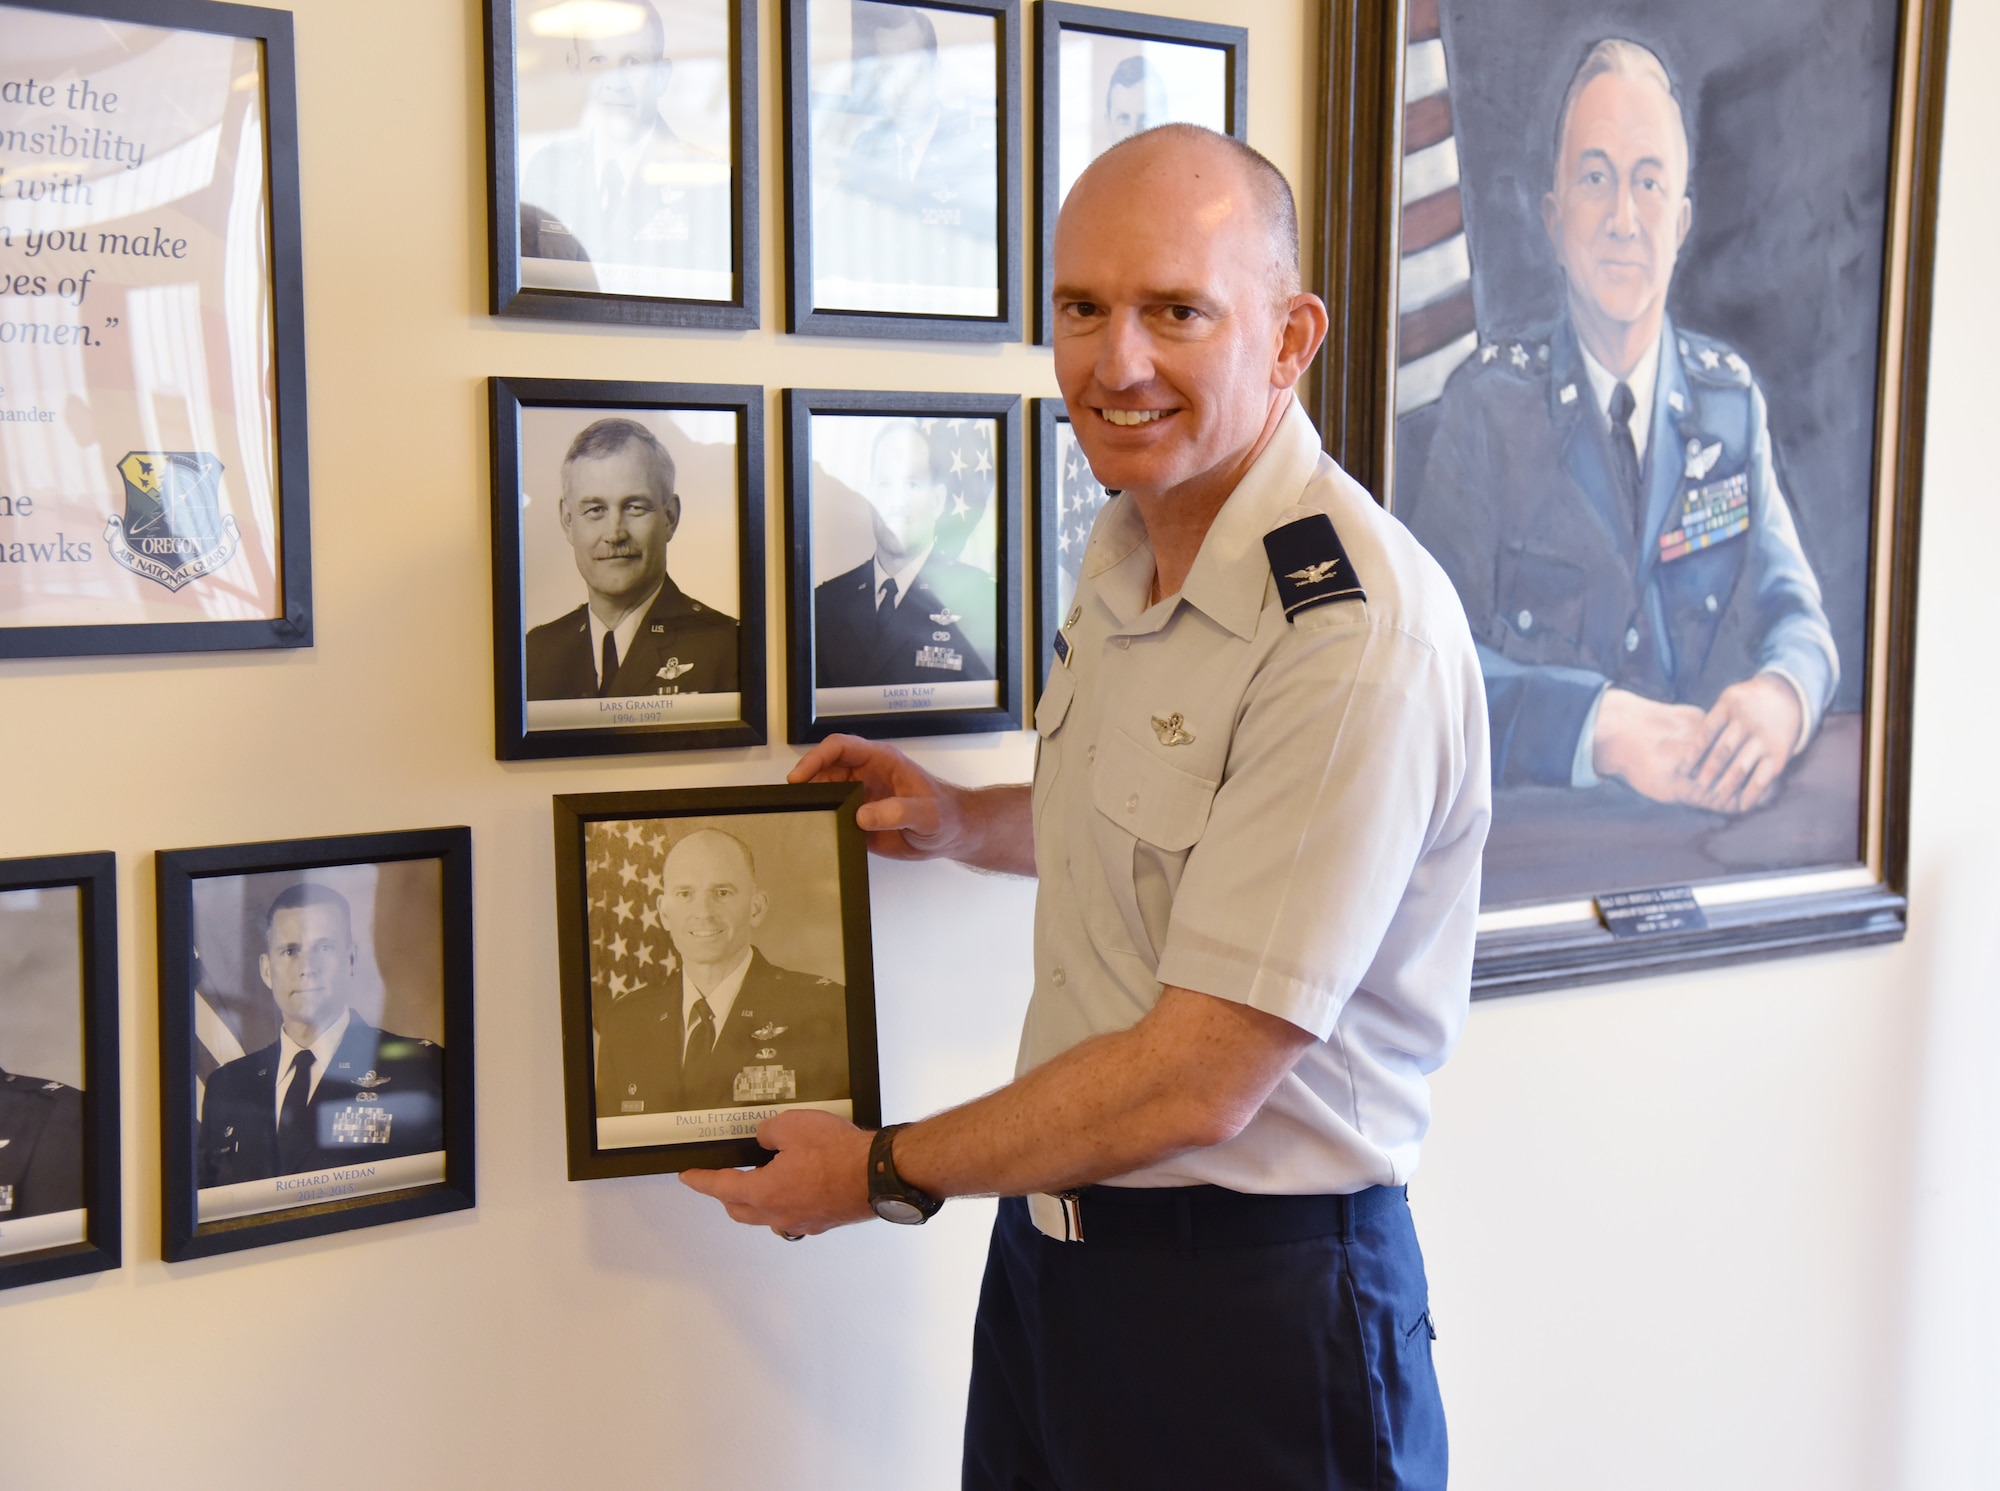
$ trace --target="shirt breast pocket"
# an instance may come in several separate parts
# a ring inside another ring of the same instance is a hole
[[[1585,570],[1572,560],[1513,545],[1499,553],[1495,582],[1496,610],[1503,629],[1500,650],[1525,662],[1563,661],[1581,643],[1587,590]]]
[[[1104,733],[1092,772],[1093,830],[1115,919],[1093,918],[1093,929],[1108,940],[1123,934],[1121,947],[1156,959],[1165,939],[1173,902],[1189,853],[1206,828],[1218,782],[1175,767],[1132,737],[1114,729]]]
[[[1075,679],[1072,670],[1059,662],[1052,662],[1048,681],[1037,704],[1034,716],[1034,724],[1038,735],[1043,739],[1049,738],[1061,728],[1075,693]]]

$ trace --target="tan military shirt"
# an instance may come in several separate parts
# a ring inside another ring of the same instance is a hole
[[[1451,1051],[1466,1014],[1490,787],[1483,682],[1463,612],[1446,577],[1409,534],[1327,457],[1297,404],[1219,513],[1180,594],[1147,606],[1155,559],[1131,499],[1115,498],[1098,517],[1065,633],[1070,660],[1055,664],[1034,719],[1040,740],[1033,795],[1038,881],[1035,983],[1018,1062],[1023,1073],[1088,1038],[1135,1024],[1170,984],[1250,1005],[1290,1021],[1318,1038],[1237,1138],[1125,1176],[1116,1183],[1145,1186],[1209,1183],[1264,1194],[1346,1192],[1409,1178],[1430,1116],[1426,1077]],[[1327,513],[1367,595],[1284,615],[1262,537],[1312,512]]]

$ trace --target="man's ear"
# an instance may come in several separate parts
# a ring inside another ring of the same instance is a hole
[[[751,902],[750,924],[753,928],[761,926],[769,910],[769,897],[760,887],[753,895]]]
[[[1324,341],[1329,328],[1329,317],[1324,304],[1317,295],[1308,292],[1292,297],[1280,329],[1278,358],[1273,370],[1273,387],[1281,389],[1291,389],[1302,379]]]
[[[1544,193],[1541,204],[1541,215],[1545,234],[1560,265],[1562,258],[1562,247],[1560,235],[1560,211],[1555,191]]]
[[[258,967],[259,975],[266,988],[275,994],[270,958],[268,953],[260,953],[258,957]]]
[[[1677,216],[1676,250],[1683,246],[1691,230],[1692,220],[1692,202],[1690,197],[1684,193]]]
[[[570,538],[573,519],[573,514],[568,496],[565,492],[558,500],[558,517],[563,532],[566,538]]]
[[[663,505],[663,514],[666,520],[666,539],[670,542],[677,531],[682,513],[682,504],[678,492],[669,494]]]

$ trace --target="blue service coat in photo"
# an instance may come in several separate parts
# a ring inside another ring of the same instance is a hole
[[[1447,383],[1427,461],[1399,485],[1397,512],[1450,575],[1466,610],[1486,678],[1495,784],[1590,784],[1587,731],[1606,686],[1707,709],[1726,687],[1764,670],[1779,671],[1798,688],[1811,730],[1831,700],[1839,665],[1817,583],[1775,474],[1765,400],[1745,362],[1725,344],[1667,324],[1641,481],[1646,510],[1637,523],[1614,477],[1608,421],[1597,404],[1568,318],[1536,334],[1484,342]]]

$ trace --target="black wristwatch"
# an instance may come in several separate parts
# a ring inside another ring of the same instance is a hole
[[[870,1205],[878,1217],[889,1222],[904,1225],[921,1225],[937,1213],[944,1201],[902,1180],[895,1169],[892,1152],[894,1136],[908,1124],[899,1124],[880,1128],[873,1137],[868,1160],[868,1181]]]

